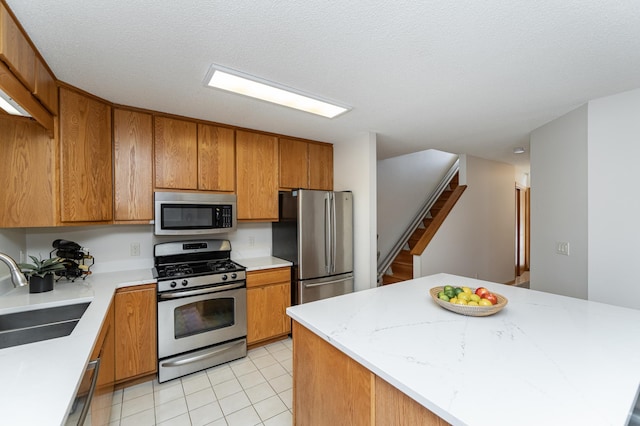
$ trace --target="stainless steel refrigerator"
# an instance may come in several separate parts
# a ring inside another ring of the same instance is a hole
[[[349,191],[337,192],[303,189],[279,193],[279,221],[272,224],[272,232],[273,256],[292,261],[292,304],[299,304],[353,292],[353,194]]]

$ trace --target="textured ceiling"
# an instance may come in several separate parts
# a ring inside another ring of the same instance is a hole
[[[527,166],[529,153],[519,157],[512,153],[514,146],[528,147],[528,132],[589,100],[640,87],[640,2],[633,0],[554,1],[419,1],[357,0],[353,1],[311,0],[289,1],[221,0],[6,0],[58,78],[113,102],[283,134],[343,144],[365,131],[378,133],[378,159],[433,148]],[[331,120],[204,87],[204,78],[212,62],[352,106],[353,111]]]

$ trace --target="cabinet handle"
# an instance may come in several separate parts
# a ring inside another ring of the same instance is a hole
[[[94,370],[94,373],[92,379],[87,397],[78,421],[78,426],[82,426],[84,423],[87,416],[96,386],[99,373],[100,361],[100,357],[95,360],[89,362],[87,366],[86,371]]]

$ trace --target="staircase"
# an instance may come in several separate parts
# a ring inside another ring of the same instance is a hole
[[[409,237],[403,248],[400,250],[382,278],[382,285],[390,284],[407,280],[413,279],[413,255],[421,255],[428,244],[432,239],[443,222],[466,188],[466,185],[459,185],[459,177],[457,171],[449,182],[448,186],[442,192],[422,219],[419,225]]]

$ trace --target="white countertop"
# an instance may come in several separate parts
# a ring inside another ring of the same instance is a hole
[[[155,282],[149,269],[89,275],[84,281],[80,279],[73,283],[63,280],[54,284],[54,290],[46,293],[28,294],[28,287],[16,288],[0,296],[0,314],[91,301],[91,303],[73,331],[69,336],[4,349],[0,349],[0,423],[10,425],[58,425],[62,423],[73,400],[111,300],[116,288]]]
[[[294,319],[430,410],[454,425],[626,425],[640,382],[640,311],[446,274],[440,274],[288,308],[287,313]],[[501,312],[489,317],[468,317],[442,309],[429,297],[429,288],[446,284],[473,287],[483,286],[508,298],[509,302]]]
[[[287,261],[276,257],[270,256],[263,256],[265,257],[247,258],[231,258],[235,261],[241,265],[246,267],[248,271],[254,271],[275,268],[292,266],[292,262]]]

